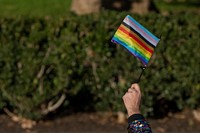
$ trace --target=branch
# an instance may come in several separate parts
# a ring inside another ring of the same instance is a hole
[[[97,66],[93,61],[92,64],[92,68],[93,74],[95,78],[96,83],[99,83],[100,79],[99,78],[96,70]]]
[[[42,65],[39,72],[38,71],[37,78],[40,79],[44,73],[45,67],[46,66]]]
[[[62,94],[62,95],[57,102],[53,105],[51,104],[54,102],[50,101],[47,108],[48,109],[43,110],[42,113],[43,114],[45,115],[49,113],[50,112],[54,111],[55,110],[59,107],[60,107],[60,106],[64,101],[66,99],[66,95],[64,94]]]
[[[43,76],[45,69],[45,65],[42,65],[39,72],[38,71],[37,78],[39,79]],[[51,47],[48,47],[47,52],[46,52],[44,57],[42,61],[43,63],[45,59],[46,60],[48,58],[51,51]]]

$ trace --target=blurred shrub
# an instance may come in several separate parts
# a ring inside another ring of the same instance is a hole
[[[104,12],[98,15],[77,16],[69,15],[65,17],[57,19],[49,18],[1,18],[0,21],[0,83],[0,109],[7,108],[18,114],[34,119],[39,119],[52,111],[49,107],[54,106],[62,97],[66,100],[60,102],[58,106],[62,105],[63,109],[75,108],[78,110],[84,110],[89,111],[93,110],[100,111],[125,111],[121,98],[128,88],[137,78],[141,71],[141,64],[121,46],[110,43],[110,40],[120,23],[127,13]],[[169,111],[180,110],[189,107],[194,108],[199,105],[200,97],[200,55],[199,51],[200,45],[199,39],[200,33],[200,19],[199,15],[191,14],[163,16],[155,14],[150,14],[147,16],[140,16],[132,14],[133,17],[158,36],[162,34],[162,38],[150,62],[149,67],[145,72],[140,83],[144,95],[143,98],[142,110],[144,114],[149,116],[160,115]]]

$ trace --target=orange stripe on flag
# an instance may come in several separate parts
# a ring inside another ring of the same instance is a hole
[[[129,32],[121,26],[120,25],[119,30],[120,30],[132,38],[136,41],[144,48],[151,53],[153,53],[153,50],[152,50],[148,47],[141,41],[135,36]]]

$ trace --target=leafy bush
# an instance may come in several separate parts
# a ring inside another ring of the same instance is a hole
[[[0,52],[0,109],[7,108],[18,114],[34,119],[38,119],[57,109],[60,106],[67,110],[74,108],[74,110],[97,111],[124,111],[124,107],[121,98],[131,84],[136,80],[140,73],[141,64],[121,46],[110,43],[111,38],[124,17],[127,13],[103,12],[102,14],[96,15],[79,16],[69,15],[65,17],[57,19],[49,18],[4,18],[0,19],[0,43],[1,47]],[[149,116],[158,115],[171,111],[188,107],[194,108],[199,105],[200,95],[200,77],[199,73],[200,69],[199,38],[200,34],[199,31],[200,27],[199,16],[194,14],[175,15],[163,16],[155,14],[150,14],[146,16],[140,16],[132,14],[132,16],[158,36],[162,35],[162,39],[157,47],[148,67],[145,71],[140,84],[144,95],[143,100],[142,109],[144,114]]]

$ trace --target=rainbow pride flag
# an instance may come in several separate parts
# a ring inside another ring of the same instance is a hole
[[[153,53],[155,48],[160,40],[159,38],[158,38],[145,28],[129,15],[127,15],[120,26],[119,27],[113,37],[111,41],[117,44],[121,44],[123,46],[137,58],[143,63],[146,67]]]

